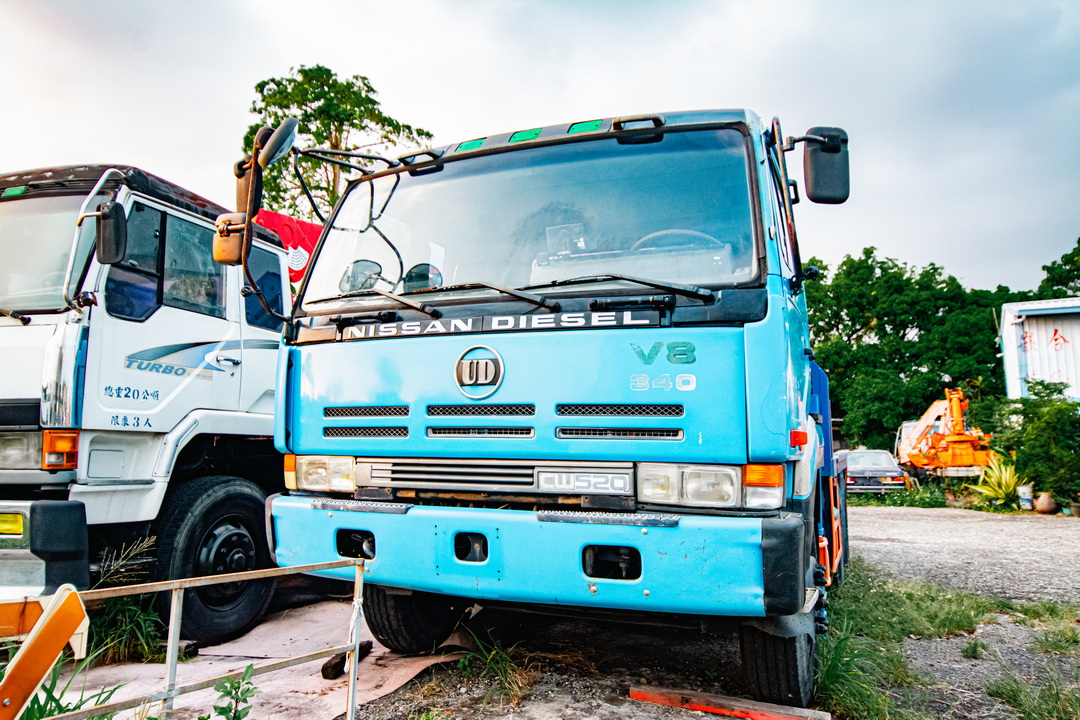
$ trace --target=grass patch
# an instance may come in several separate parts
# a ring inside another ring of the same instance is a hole
[[[1067,655],[1080,655],[1080,628],[1074,625],[1068,626],[1051,628],[1035,638],[1033,642],[1038,651],[1043,653]]]
[[[847,495],[847,504],[852,507],[863,506],[916,507],[925,508],[946,508],[946,499],[944,487],[936,485],[924,485],[922,487],[879,494],[863,493],[852,493]]]
[[[534,674],[528,667],[522,667],[517,664],[514,655],[515,648],[505,649],[496,641],[492,641],[490,645],[484,643],[473,633],[473,639],[477,646],[477,650],[466,653],[457,663],[458,670],[467,677],[476,677],[491,684],[484,698],[485,705],[492,697],[498,697],[500,701],[516,707],[530,690],[535,679]]]
[[[1074,666],[1071,682],[1052,666],[1047,666],[1044,671],[1041,678],[1023,677],[1007,667],[1007,674],[1003,679],[989,683],[986,688],[988,694],[1011,706],[1017,711],[1019,720],[1075,720],[1080,717],[1080,667]]]
[[[989,647],[987,643],[977,640],[970,640],[961,650],[961,654],[964,658],[976,660],[980,659]]]
[[[830,593],[832,623],[852,627],[856,633],[884,643],[897,643],[910,636],[932,638],[945,637],[972,632],[987,614],[1012,609],[1009,603],[954,590],[948,590],[925,583],[897,580],[882,575],[858,557],[848,565],[846,582],[836,593]]]

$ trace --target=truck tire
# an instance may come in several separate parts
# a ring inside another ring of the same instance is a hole
[[[267,543],[265,528],[265,493],[251,481],[229,476],[207,476],[184,483],[168,496],[156,525],[157,571],[160,579],[179,579],[273,567]],[[274,586],[273,579],[229,583],[185,590],[180,636],[204,644],[219,643],[244,634],[258,623],[270,601]],[[170,592],[157,594],[156,607],[163,620],[169,617]]]
[[[743,625],[740,629],[740,652],[743,669],[752,696],[759,701],[803,708],[808,706],[814,694],[816,639],[812,631],[785,637],[772,634],[751,625]]]
[[[363,590],[364,613],[369,630],[378,641],[392,651],[404,654],[414,654],[431,651],[448,638],[468,606],[468,602],[460,598],[420,592],[408,594],[391,594],[380,586],[365,584]]]

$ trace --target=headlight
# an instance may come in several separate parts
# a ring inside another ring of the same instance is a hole
[[[297,456],[295,469],[296,489],[310,491],[335,492],[344,492],[351,493],[355,491],[354,471],[355,459],[350,456]]]
[[[738,506],[740,502],[740,467],[730,466],[678,465],[643,463],[637,466],[638,498],[641,503],[674,504],[701,507],[725,508]]]
[[[0,433],[0,468],[7,469],[31,469],[36,470],[41,468],[42,452],[42,434],[38,432],[15,432],[11,433]]]

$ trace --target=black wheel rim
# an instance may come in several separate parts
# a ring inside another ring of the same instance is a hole
[[[250,531],[237,517],[231,516],[221,519],[205,533],[198,547],[193,568],[193,576],[216,575],[257,569],[257,551]],[[249,586],[249,582],[231,582],[199,588],[197,592],[207,606],[222,608],[234,604]]]

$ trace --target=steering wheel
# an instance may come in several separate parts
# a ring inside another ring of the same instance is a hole
[[[628,250],[635,251],[648,246],[661,247],[686,244],[700,246],[713,245],[723,247],[724,243],[714,237],[702,232],[684,229],[667,229],[648,234],[635,242]]]

